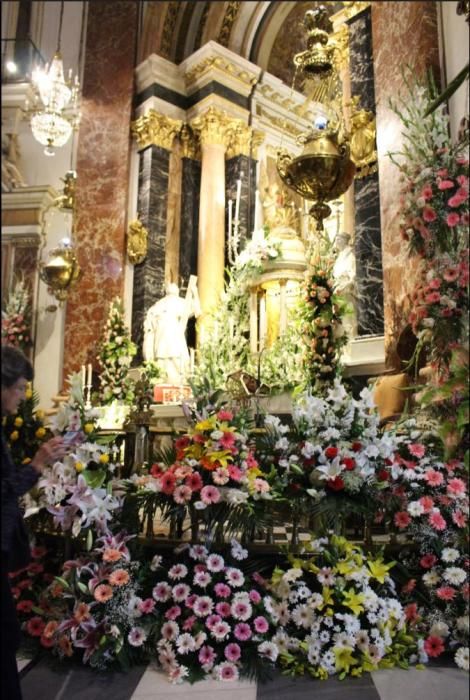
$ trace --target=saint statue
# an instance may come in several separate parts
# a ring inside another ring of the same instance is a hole
[[[22,175],[18,168],[19,154],[19,147],[17,134],[2,132],[2,192],[11,192],[14,188],[25,187],[26,184]]]
[[[179,296],[179,287],[173,283],[167,284],[165,296],[150,307],[147,312],[144,324],[143,356],[145,360],[152,360],[156,362],[161,370],[165,381],[171,384],[179,385],[183,383],[187,375],[189,367],[189,353],[185,335],[186,325],[191,316],[199,316],[201,312],[197,287],[197,279],[194,275],[189,280],[185,299]]]
[[[264,220],[265,224],[269,227],[271,233],[280,230],[296,235],[298,224],[298,216],[293,202],[289,201],[284,191],[280,188],[278,184],[273,184],[263,190],[265,193],[263,198]]]
[[[356,287],[356,261],[353,249],[351,243],[351,236],[347,233],[340,233],[335,237],[334,244],[334,250],[338,253],[333,268],[332,272],[335,282],[335,290],[354,310],[357,296]],[[342,324],[350,340],[357,335],[357,322],[355,312],[351,314],[346,314],[342,320]]]
[[[139,219],[137,219],[129,223],[127,234],[127,252],[129,260],[132,264],[140,264],[145,258],[147,253],[148,241],[148,232]]]

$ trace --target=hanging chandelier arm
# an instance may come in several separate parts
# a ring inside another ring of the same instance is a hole
[[[59,21],[58,37],[57,48],[56,53],[59,53],[61,49],[61,38],[62,26],[64,10],[64,0],[61,0],[60,16]]]

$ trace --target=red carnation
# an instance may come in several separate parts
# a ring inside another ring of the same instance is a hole
[[[339,451],[337,447],[336,447],[331,446],[326,448],[325,452],[325,456],[330,459],[331,459],[335,458],[338,454]]]
[[[356,463],[354,459],[353,458],[345,457],[342,462],[345,466],[345,470],[351,471],[355,469]]]
[[[342,478],[338,476],[334,479],[330,480],[327,482],[327,486],[331,489],[335,491],[339,491],[343,489],[344,489],[344,482]]]

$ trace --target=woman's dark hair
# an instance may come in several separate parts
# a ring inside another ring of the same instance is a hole
[[[11,387],[18,379],[23,378],[30,382],[33,379],[34,371],[31,363],[21,350],[15,347],[6,345],[2,346],[1,357],[1,370],[2,380],[1,378],[2,387],[7,388]]]

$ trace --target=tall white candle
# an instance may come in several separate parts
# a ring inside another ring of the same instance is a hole
[[[81,368],[81,373],[82,387],[86,386],[85,385],[86,379],[86,369],[85,365],[82,365]]]
[[[92,366],[90,362],[88,365],[87,387],[92,385]]]
[[[194,375],[195,363],[195,350],[194,348],[190,348],[189,353],[190,351],[190,375],[192,376]]]
[[[232,231],[232,222],[233,204],[233,200],[229,198],[228,205],[228,237],[229,241],[231,239]]]
[[[239,214],[241,195],[241,179],[238,179],[237,182],[236,198],[235,209],[235,224],[238,229],[239,218]]]

